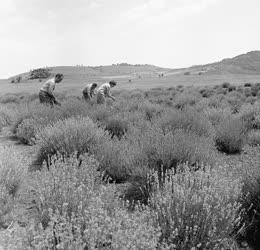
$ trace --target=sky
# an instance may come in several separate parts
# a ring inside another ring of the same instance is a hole
[[[46,66],[76,65],[80,64],[87,65],[106,65],[124,62],[135,64],[152,64],[163,67],[178,68],[218,61],[224,58],[228,58],[254,50],[260,50],[260,34],[259,30],[260,18],[260,0],[254,0],[119,0],[2,0],[0,8],[0,78],[6,78],[36,68]]]

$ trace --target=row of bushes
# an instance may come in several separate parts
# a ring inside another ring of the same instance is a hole
[[[163,108],[156,104],[147,103],[141,100],[133,102],[120,102],[112,108],[100,106],[90,105],[76,99],[72,99],[62,104],[62,107],[57,107],[53,109],[45,106],[33,103],[20,106],[12,126],[12,130],[23,143],[34,144],[37,139],[37,133],[48,124],[71,117],[80,116],[85,117],[89,117],[100,126],[110,133],[112,138],[116,137],[120,139],[126,134],[130,135],[136,129],[146,130],[150,126],[154,127],[158,130],[162,129],[164,134],[179,129],[202,136],[208,137],[215,141],[217,148],[221,151],[228,153],[233,153],[240,152],[246,140],[247,131],[256,130],[260,128],[260,109],[258,103],[253,105],[249,104],[242,106],[240,113],[236,114],[232,114],[229,109],[222,109],[210,107],[202,109],[198,107],[189,108],[185,108],[180,111],[172,108]],[[255,133],[250,133],[250,139]],[[1,119],[6,120],[3,114]]]

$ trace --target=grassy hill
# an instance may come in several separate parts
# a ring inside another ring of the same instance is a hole
[[[233,74],[260,74],[260,51],[252,51],[245,54],[240,55],[233,58],[223,59],[222,61],[214,63],[203,65],[198,66],[194,66],[188,69],[186,69],[192,72],[197,72],[220,74],[230,73]]]
[[[260,51],[252,51],[245,54],[240,55],[233,58],[225,59],[219,62],[211,63],[204,65],[198,65],[186,68],[176,69],[164,68],[152,65],[146,64],[135,64],[135,65],[124,63],[102,66],[57,66],[51,67],[51,73],[54,74],[59,73],[63,73],[67,79],[69,79],[72,81],[81,81],[86,79],[97,78],[110,79],[108,78],[131,79],[151,77],[158,77],[159,73],[164,73],[165,76],[176,75],[190,74],[195,75],[200,74],[212,74],[216,75],[231,74],[260,74]],[[20,75],[23,79],[27,79],[29,75],[29,71],[25,73],[21,74],[13,77],[16,77]]]
[[[119,64],[116,64],[104,66],[59,66],[51,67],[51,73],[53,74],[60,73],[64,74],[66,78],[75,79],[88,77],[94,77],[94,78],[98,77],[124,78],[135,78],[141,76],[156,76],[160,73],[169,71],[170,69],[163,68],[152,65],[144,64],[145,65],[138,64],[134,65],[123,63]],[[21,76],[24,80],[28,78],[30,72],[26,72],[13,77]]]
[[[225,59],[219,62],[203,65],[193,66],[188,68],[176,69],[163,68],[146,64],[142,65],[118,64],[103,66],[57,66],[51,67],[51,74],[62,73],[66,76],[57,91],[70,91],[79,95],[86,83],[95,82],[100,84],[113,78],[118,81],[117,89],[145,89],[163,87],[171,87],[181,85],[185,86],[192,85],[202,85],[206,86],[220,84],[224,82],[229,82],[235,85],[248,82],[253,83],[260,82],[260,51],[254,51],[229,59]],[[17,93],[22,92],[37,93],[42,83],[39,79],[32,80],[28,80],[29,72],[21,74],[23,80],[18,84],[11,84],[11,80],[17,76],[4,80],[0,81],[1,93]],[[162,72],[165,77],[159,77]]]

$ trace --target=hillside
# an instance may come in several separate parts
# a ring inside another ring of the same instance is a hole
[[[236,74],[260,74],[260,51],[252,51],[245,54],[240,55],[233,58],[223,59],[222,61],[214,63],[204,65],[194,66],[187,69],[191,71],[192,72],[200,71],[206,73],[223,74],[227,73]]]
[[[104,66],[57,66],[51,67],[51,74],[59,73],[63,73],[66,77],[68,79],[72,81],[83,80],[91,78],[107,78],[105,79],[113,78],[124,79],[145,78],[158,77],[159,73],[164,73],[165,76],[189,74],[194,75],[202,74],[209,75],[244,74],[250,75],[251,74],[260,74],[260,51],[252,51],[245,54],[240,55],[233,58],[223,59],[222,61],[203,65],[198,65],[186,68],[174,69],[164,68],[152,65],[146,64],[135,64],[135,65],[124,63],[110,65]],[[20,75],[23,79],[27,79],[29,75],[29,72],[27,72],[10,78],[16,77]]]
[[[157,76],[159,73],[168,71],[169,69],[158,67],[153,65],[143,64],[139,64],[133,65],[125,63],[117,64],[103,66],[57,66],[51,67],[51,73],[53,74],[58,73],[62,73],[71,79],[89,77],[103,77],[124,78],[129,78],[139,76]],[[28,78],[30,72],[26,72],[10,78],[16,77],[20,75],[24,79]]]

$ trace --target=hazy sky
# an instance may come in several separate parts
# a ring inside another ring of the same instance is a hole
[[[0,78],[8,77],[34,68],[43,66],[84,64],[85,65],[101,65],[121,62],[136,63],[146,63],[175,68],[217,61],[225,57],[232,57],[253,50],[260,50],[260,0],[254,0],[121,0],[2,0],[0,8]]]

